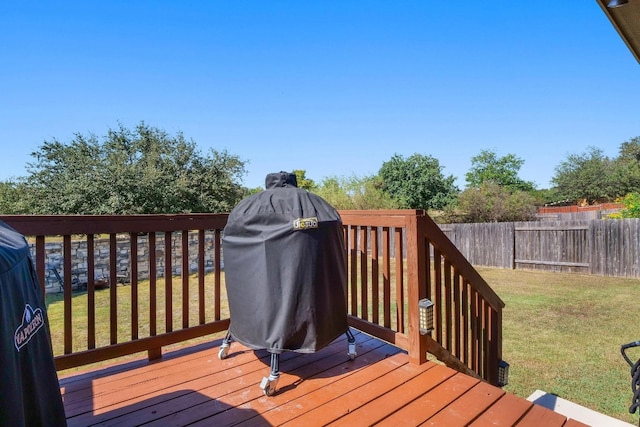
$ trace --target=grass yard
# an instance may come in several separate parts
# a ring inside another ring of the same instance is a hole
[[[632,396],[630,368],[621,355],[619,346],[640,339],[640,311],[637,304],[640,299],[640,280],[522,270],[507,270],[479,267],[478,271],[507,304],[503,314],[503,357],[510,365],[509,385],[504,388],[510,392],[524,398],[539,389],[636,425],[639,415],[628,412]],[[74,294],[73,302],[74,322],[74,352],[86,348],[86,325],[87,295],[83,292]],[[62,294],[47,297],[55,354],[63,354]],[[97,346],[108,345],[109,293],[107,289],[96,291],[97,323]],[[119,286],[117,290],[119,303],[118,340],[126,342],[130,337],[130,286]],[[140,282],[139,287],[140,337],[148,336],[149,282]],[[179,279],[173,278],[173,322],[175,330],[181,328],[182,298]],[[158,300],[157,305],[158,333],[164,332],[164,282],[159,280],[157,286]],[[208,275],[206,285],[207,321],[213,320],[213,277]],[[191,309],[190,325],[197,325],[197,286],[194,278],[190,289]],[[633,349],[628,353],[633,362],[640,357],[640,350]],[[222,306],[222,318],[228,317],[228,306]],[[221,291],[225,291],[224,280]]]
[[[72,342],[73,352],[86,350],[88,329],[87,320],[87,292],[74,292],[72,302],[72,327],[73,335]],[[51,330],[54,355],[64,354],[64,328],[63,315],[64,305],[62,293],[47,294],[47,309]],[[110,342],[109,320],[110,316],[110,289],[95,290],[96,330],[96,347],[108,346]],[[116,288],[118,301],[118,317],[117,330],[118,342],[125,342],[131,340],[131,297],[132,287],[128,285],[120,285]],[[140,281],[138,285],[138,314],[139,318],[138,338],[148,337],[150,333],[149,329],[150,309],[150,285],[148,281]],[[156,283],[156,334],[163,334],[166,330],[165,320],[166,304],[165,282],[161,277]],[[173,277],[172,282],[172,320],[173,330],[182,329],[182,286],[180,277]],[[194,326],[199,324],[197,277],[193,276],[190,281],[189,296],[189,325]],[[207,275],[205,279],[205,321],[209,322],[215,320],[214,307],[214,275]],[[221,319],[229,318],[229,312],[223,274],[221,288]],[[193,341],[202,341],[208,337]]]
[[[639,415],[628,412],[632,397],[630,368],[620,353],[620,346],[640,339],[640,280],[535,271],[477,268],[481,275],[506,303],[503,315],[503,358],[510,363],[510,380],[506,390],[524,398],[539,389],[636,425]],[[640,357],[640,350],[632,349],[627,352],[633,362]]]

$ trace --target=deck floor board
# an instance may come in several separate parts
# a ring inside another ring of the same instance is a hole
[[[432,361],[419,366],[410,363],[407,354],[396,347],[362,333],[356,333],[358,356],[353,360],[348,360],[346,339],[340,338],[318,352],[307,354],[284,352],[280,358],[281,375],[275,396],[266,397],[259,387],[260,380],[269,374],[269,352],[254,351],[234,342],[227,358],[221,361],[218,357],[219,340],[171,351],[158,361],[138,360],[61,376],[60,384],[69,426],[217,426],[236,425],[243,426],[390,425],[494,425],[573,425],[565,417]]]

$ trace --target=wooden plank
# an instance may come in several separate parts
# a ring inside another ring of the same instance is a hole
[[[443,314],[445,320],[444,325],[445,329],[444,340],[441,342],[446,349],[450,352],[454,352],[453,345],[453,337],[454,333],[453,326],[454,315],[453,304],[452,271],[452,266],[449,261],[445,259],[444,262],[444,284],[443,288],[444,294],[444,303],[445,309]]]
[[[460,286],[461,278],[457,271],[454,271],[454,276],[453,299],[454,303],[453,312],[454,320],[453,318],[454,332],[453,330],[454,338],[454,346],[452,350],[453,355],[459,359],[463,358],[461,349],[464,344],[462,342],[461,333],[463,318],[461,302],[461,290]]]
[[[348,240],[349,244],[349,263],[350,267],[349,288],[350,289],[349,296],[351,304],[350,305],[350,310],[349,314],[356,316],[358,315],[358,276],[357,261],[358,257],[357,246],[357,226],[349,227],[350,234]]]
[[[181,279],[182,301],[182,309],[181,313],[182,321],[182,328],[185,329],[189,327],[189,315],[190,307],[189,288],[190,284],[189,269],[189,259],[188,255],[189,245],[189,230],[181,230],[181,249],[180,253],[181,259]]]
[[[214,303],[215,307],[214,320],[221,320],[221,259],[221,231],[217,228],[214,232],[214,266],[215,270],[214,283]]]
[[[139,327],[138,280],[138,235],[135,233],[130,233],[130,259],[129,276],[131,290],[130,297],[131,333],[131,340],[136,340],[140,337],[138,333]]]
[[[512,394],[505,393],[501,398],[492,405],[469,425],[472,427],[488,427],[492,426],[499,427],[501,426],[508,427],[514,426],[532,407],[533,403],[525,399],[519,398]]]
[[[568,262],[552,261],[538,260],[516,259],[513,262],[523,264],[536,264],[543,265],[558,266],[577,267],[581,267],[590,268],[590,263]]]
[[[386,328],[391,328],[391,273],[390,250],[390,228],[384,227],[382,233],[382,245],[383,267],[383,326]]]
[[[59,376],[59,383],[66,403],[74,402],[80,399],[73,394],[79,392],[94,395],[104,392],[103,385],[121,380],[122,387],[138,376],[143,375],[147,372],[152,372],[155,377],[160,377],[165,365],[171,365],[171,369],[180,369],[181,365],[189,366],[189,365],[201,363],[201,359],[206,359],[210,357],[209,351],[218,347],[221,340],[197,345],[178,350],[166,355],[162,363],[149,363],[142,357],[133,360],[104,367],[98,367],[84,371],[80,374],[74,373]],[[192,369],[191,365],[188,369]]]
[[[242,350],[223,365],[216,358],[216,349],[212,349],[201,356],[179,364],[160,362],[155,366],[151,365],[136,372],[135,376],[130,376],[125,372],[112,378],[107,378],[102,382],[92,381],[91,387],[70,391],[66,389],[63,395],[67,417],[79,425],[83,423],[103,421],[132,412],[144,406],[139,404],[152,397],[165,393],[187,389],[185,385],[192,389],[205,388],[213,384],[235,378],[239,375],[259,371],[263,373],[265,365],[250,352]],[[286,359],[298,355],[287,353]],[[260,356],[266,358],[266,353]],[[199,370],[193,367],[200,366]],[[99,391],[94,390],[99,386]]]
[[[242,426],[283,425],[289,422],[290,425],[302,425],[306,422],[313,425],[321,425],[319,418],[332,418],[332,414],[341,413],[341,409],[329,404],[343,402],[352,405],[352,400],[346,393],[351,390],[364,386],[368,387],[379,377],[385,378],[387,372],[394,372],[407,364],[406,354],[400,353],[398,349],[392,350],[392,345],[378,348],[362,356],[360,355],[351,363],[340,363],[314,376],[304,375],[301,371],[297,373],[302,379],[295,389],[286,392],[269,398],[262,397],[238,407],[241,410],[252,409],[259,413],[259,416],[248,419],[244,422],[237,424]],[[226,414],[203,421],[202,425],[225,425],[227,421],[237,422],[241,421],[233,414]],[[386,351],[392,351],[389,358],[385,358]],[[310,414],[315,407],[321,409]],[[298,417],[302,413],[302,418]]]
[[[198,250],[197,254],[198,276],[198,324],[203,324],[206,322],[205,311],[205,296],[206,298],[205,289],[205,274],[206,276],[205,267],[205,230],[198,230]]]
[[[358,409],[381,395],[391,392],[404,383],[409,375],[405,368],[410,367],[421,369],[416,366],[408,364],[407,354],[398,353],[378,363],[376,368],[363,370],[350,377],[348,384],[340,382],[325,389],[323,393],[333,391],[335,386],[335,398],[321,402],[315,402],[312,406],[305,398],[289,402],[285,407],[291,411],[291,418],[284,421],[282,425],[296,426],[301,425],[326,425]],[[295,412],[295,408],[299,408],[306,412],[300,414]],[[270,421],[280,421],[271,418]],[[427,369],[426,365],[422,370]]]
[[[117,273],[115,260],[117,259],[117,237],[115,233],[111,233],[109,236],[109,291],[110,307],[109,311],[110,333],[110,344],[113,345],[117,343],[118,304],[117,303]]]
[[[55,358],[56,368],[58,371],[92,363],[113,359],[152,349],[193,339],[223,331],[228,329],[229,319],[213,322],[151,337],[146,337],[133,341],[129,341],[101,348],[74,353],[67,355],[59,356]]]
[[[434,261],[434,277],[435,297],[433,302],[434,304],[434,316],[435,340],[440,343],[442,343],[444,320],[442,290],[443,283],[442,272],[443,267],[442,264],[442,254],[435,248],[433,257]]]
[[[416,425],[414,417],[422,412],[421,405],[413,405],[414,402],[423,400],[426,392],[432,391],[437,396],[436,390],[443,390],[447,388],[447,384],[457,384],[461,382],[465,382],[464,378],[455,378],[459,376],[452,370],[437,364],[426,371],[386,392],[380,389],[385,386],[384,382],[376,385],[380,388],[375,389],[373,397],[370,392],[362,400],[374,398],[361,406],[354,405],[349,413],[331,423],[335,427],[344,426],[369,425],[377,424],[393,426],[410,425]],[[350,399],[356,399],[357,405],[363,402],[357,402],[358,397],[354,396]],[[478,381],[471,378],[472,383]],[[367,392],[363,389],[362,394]]]
[[[567,419],[565,416],[538,405],[534,405],[517,424],[518,427],[538,427],[542,426],[549,427],[562,427],[565,423]]]
[[[539,226],[519,227],[515,227],[515,231],[558,231],[561,226],[561,230],[588,230],[588,225],[563,226],[561,225],[559,226]]]
[[[94,235],[90,233],[87,237],[87,319],[87,349],[94,349],[96,345],[96,316],[95,293],[95,258]]]
[[[432,417],[458,399],[469,390],[478,384],[480,381],[462,374],[457,373],[449,377],[443,382],[417,398],[409,402],[402,402],[399,406],[387,408],[390,415],[377,423],[377,425],[394,427],[404,425],[418,425]],[[395,392],[390,398],[394,397],[398,398],[402,395],[395,396]],[[443,367],[437,367],[440,369],[450,369]],[[432,371],[437,372],[435,367]]]
[[[368,242],[367,227],[360,227],[360,247],[359,251],[360,263],[360,292],[361,318],[368,321],[369,319],[369,305],[368,292],[369,288],[368,275],[368,258],[367,254],[368,246]]]
[[[256,353],[261,357],[257,359],[253,352],[238,344],[236,348],[225,361],[217,361],[217,352],[210,351],[207,363],[198,365],[201,369],[194,369],[194,364],[189,364],[178,370],[168,369],[164,372],[156,371],[154,377],[151,371],[145,377],[135,378],[135,387],[124,388],[121,384],[110,383],[107,391],[97,396],[80,408],[70,403],[71,415],[68,425],[87,425],[97,423],[104,425],[137,425],[167,416],[170,418],[189,417],[196,405],[218,400],[223,395],[247,388],[253,393],[261,394],[258,384],[269,370],[268,366],[269,354],[265,351]],[[345,342],[342,338],[321,351],[310,355],[303,355],[299,353],[286,352],[281,355],[282,364],[292,369],[344,351]],[[181,410],[188,413],[183,415],[175,415]],[[165,368],[173,366],[160,362]]]
[[[579,421],[572,419],[568,419],[563,426],[564,427],[588,427],[590,426]]]
[[[173,331],[173,313],[172,268],[172,249],[171,245],[172,237],[172,233],[167,230],[164,234],[164,252],[165,258],[164,273],[165,291],[164,289],[165,297],[165,332],[169,332]]]
[[[470,425],[475,427],[511,425],[585,427],[582,423],[572,420],[485,383],[433,362],[417,365],[409,363],[409,356],[395,347],[356,331],[358,357],[352,362],[345,357],[346,339],[341,337],[319,352],[308,354],[286,352],[282,354],[280,392],[271,397],[265,397],[257,384],[269,371],[269,354],[264,351],[255,352],[235,342],[227,360],[217,359],[218,340],[167,353],[161,362],[151,363],[143,359],[59,377],[69,427],[99,424],[104,426],[171,425],[278,425],[421,425]]]
[[[427,426],[440,426],[447,425],[451,426],[458,425],[467,425],[485,411],[501,397],[506,393],[502,390],[484,382],[480,382],[451,404],[420,425]]]
[[[224,229],[229,214],[199,214],[172,214],[126,215],[1,215],[0,219],[5,222],[25,236],[44,236],[74,234],[111,234],[135,232],[155,232],[159,230],[179,231],[186,227],[190,229]]]
[[[462,297],[462,328],[463,326],[462,334],[463,344],[461,361],[470,367],[470,323],[470,306],[469,302],[470,298],[469,295],[471,287],[469,283],[465,280],[463,280]]]
[[[155,336],[157,333],[157,270],[156,247],[156,233],[150,232],[148,234],[149,256],[149,318],[150,336]]]
[[[371,256],[371,294],[372,316],[372,322],[376,324],[380,324],[379,316],[380,312],[379,289],[379,257],[378,234],[378,227],[371,227],[370,232]]]
[[[226,383],[226,388],[222,388],[220,383],[215,387],[198,390],[200,394],[207,396],[207,400],[194,406],[193,399],[184,397],[184,407],[177,406],[175,401],[172,402],[172,414],[159,418],[158,413],[163,410],[161,406],[150,411],[155,418],[148,426],[185,425],[230,425],[259,416],[260,425],[265,425],[264,413],[280,404],[299,397],[306,398],[308,389],[324,379],[327,384],[333,379],[338,380],[342,377],[347,376],[369,363],[365,356],[358,360],[350,361],[344,352],[347,344],[343,340],[337,345],[333,345],[330,352],[323,351],[305,355],[280,366],[286,370],[281,372],[276,395],[267,398],[258,386],[262,377],[251,376],[251,381],[247,381],[247,376]],[[368,340],[359,347],[363,355],[384,345],[376,340]],[[264,376],[268,374],[268,370],[255,373]]]
[[[72,343],[73,339],[72,320],[72,294],[71,271],[71,236],[66,234],[63,238],[63,266],[64,272],[63,283],[64,293],[63,297],[64,301],[63,315],[64,323],[63,329],[64,333],[64,354],[68,354],[72,353],[73,347]],[[113,337],[114,332],[112,327],[111,337]]]
[[[402,229],[396,227],[395,232],[395,259],[396,299],[397,325],[396,330],[401,333],[405,333],[405,329],[404,325],[405,319],[405,314],[404,303],[405,299],[404,282],[404,274],[403,257],[400,255],[403,254],[403,242]]]

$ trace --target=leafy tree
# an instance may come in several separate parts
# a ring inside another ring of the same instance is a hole
[[[628,161],[635,162],[640,162],[640,137],[635,137],[630,140],[623,142],[620,146],[618,160]]]
[[[618,200],[624,204],[625,208],[615,213],[609,215],[609,218],[640,218],[640,193],[636,192],[633,192]]]
[[[69,143],[45,141],[38,151],[32,154],[36,161],[27,165],[27,169],[30,174],[25,180],[31,213],[48,214],[131,214],[154,213],[228,212],[245,193],[238,181],[245,173],[244,162],[229,153],[212,150],[205,156],[201,154],[193,141],[187,141],[181,133],[171,137],[165,132],[142,123],[133,130],[126,129],[121,124],[118,129],[110,129],[104,138],[100,139],[93,135],[85,136],[77,133]]]
[[[485,181],[477,187],[469,187],[460,194],[458,200],[458,218],[460,222],[500,222],[523,221],[531,220],[535,217],[536,209],[535,205],[536,199],[533,195],[525,191],[519,190],[512,190],[505,186],[500,185],[492,181]]]
[[[244,190],[244,197],[246,197],[260,192],[264,191],[264,187],[256,187],[252,188],[245,188]]]
[[[634,192],[640,192],[640,137],[635,137],[628,141],[624,142],[620,145],[618,157],[613,161],[613,168],[614,180],[616,184],[616,194],[619,196]]]
[[[0,182],[0,214],[21,214],[28,213],[24,204],[22,197],[25,191],[24,186],[22,183],[9,180],[5,182]]]
[[[384,162],[379,172],[379,176],[382,180],[382,189],[396,200],[400,208],[419,209],[440,209],[454,201],[459,190],[454,183],[455,179],[452,175],[445,177],[438,160],[428,155],[422,155],[416,153],[406,158],[396,153],[389,161]]]
[[[479,187],[486,182],[492,182],[509,188],[513,190],[532,191],[535,187],[532,182],[522,180],[518,175],[519,170],[524,163],[523,159],[519,158],[513,154],[508,154],[502,157],[498,157],[495,151],[489,150],[483,150],[477,155],[471,158],[472,167],[465,177],[469,187]]]
[[[619,179],[615,170],[613,161],[609,158],[599,149],[595,147],[589,147],[587,152],[580,154],[571,154],[555,168],[555,174],[551,181],[555,185],[558,195],[563,199],[575,201],[585,200],[590,204],[600,201],[611,201],[624,194],[617,194],[621,191],[617,187]]]
[[[321,184],[313,191],[337,209],[350,209],[357,210],[380,209],[394,209],[398,208],[398,204],[386,193],[382,190],[382,183],[379,177],[375,176],[360,177],[353,176],[349,177],[329,177],[324,179]]]
[[[317,186],[312,179],[306,177],[306,170],[294,170],[292,171],[296,176],[297,184],[298,188],[304,189],[309,191],[313,191]]]

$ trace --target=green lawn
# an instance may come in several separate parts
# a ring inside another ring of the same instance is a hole
[[[86,350],[88,329],[87,320],[88,304],[86,291],[74,292],[72,302],[72,328],[73,332],[72,345],[73,352]],[[54,355],[60,355],[64,353],[63,293],[47,294],[47,309],[51,330]],[[95,290],[96,347],[108,346],[110,342],[110,289]],[[131,299],[132,287],[128,285],[117,285],[118,311],[117,331],[118,342],[125,342],[131,340]],[[150,286],[148,281],[141,281],[138,285],[138,338],[148,337],[150,333],[149,329],[150,309]],[[182,286],[180,277],[173,277],[172,282],[172,320],[173,330],[182,329]],[[156,335],[166,332],[165,318],[166,306],[165,284],[162,278],[156,283]],[[214,304],[214,275],[207,275],[205,279],[205,322],[215,321]],[[195,326],[199,323],[197,278],[193,276],[190,281],[189,296],[189,326]],[[221,288],[221,319],[229,318],[229,313],[223,274]]]
[[[640,280],[558,273],[478,268],[480,273],[506,304],[503,316],[503,358],[510,363],[510,380],[506,390],[522,397],[529,397],[537,388],[595,410],[634,424],[638,423],[638,414],[628,414],[632,396],[630,367],[621,356],[620,345],[640,339]],[[633,362],[640,357],[640,350],[633,349],[627,352]]]
[[[525,398],[538,389],[554,394],[592,409],[634,424],[638,423],[638,414],[628,414],[632,396],[630,368],[620,354],[620,345],[640,339],[640,311],[638,305],[640,298],[640,280],[558,273],[478,268],[481,275],[507,304],[503,314],[503,357],[510,365],[510,378],[505,390]],[[86,293],[77,293],[73,299],[74,323],[74,351],[81,350],[86,339]],[[50,295],[48,299],[48,311],[52,328],[55,353],[62,354],[62,306],[61,295]],[[108,290],[96,291],[98,318],[97,346],[107,345],[109,340],[108,321]],[[118,286],[118,296],[120,303],[118,332],[119,340],[126,341],[130,335],[129,314],[130,286]],[[140,283],[139,288],[141,337],[147,335],[149,283]],[[175,329],[181,328],[181,298],[179,281],[174,279],[174,294],[173,318]],[[164,331],[164,282],[158,281],[158,334]],[[207,277],[207,306],[212,307],[213,284]],[[634,362],[640,357],[640,349],[628,352]],[[198,294],[195,282],[189,292],[192,297]],[[190,325],[197,324],[197,315],[192,313]],[[227,307],[223,307],[223,318],[228,316]],[[207,320],[213,320],[208,313]]]

